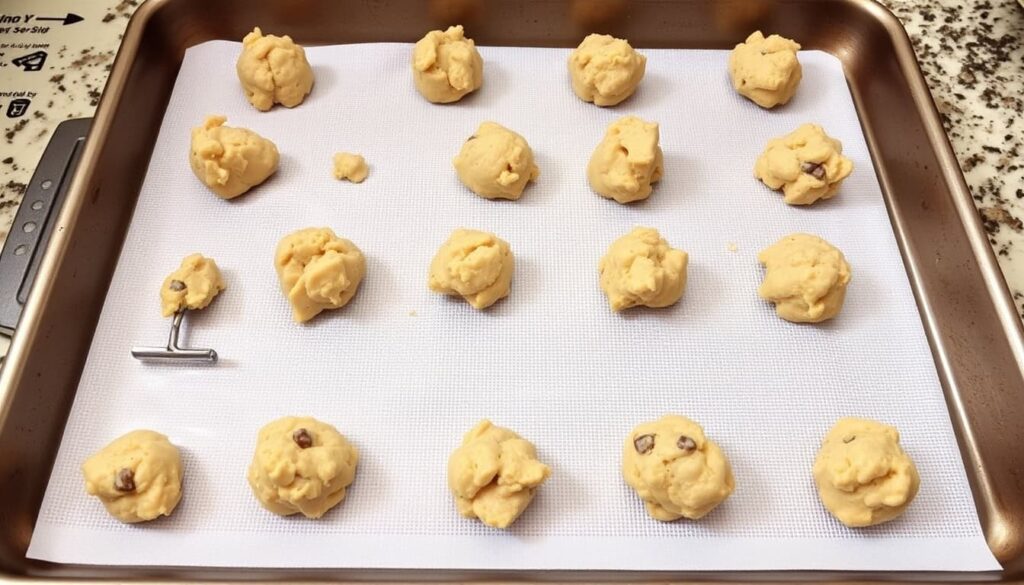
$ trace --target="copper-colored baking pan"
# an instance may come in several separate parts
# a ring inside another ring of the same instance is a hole
[[[907,39],[898,20],[872,0],[492,0],[276,0],[150,0],[137,11],[127,31],[58,222],[0,378],[0,576],[8,579],[113,578],[120,580],[479,579],[734,581],[999,580],[1024,581],[1024,332]],[[828,51],[843,62],[940,375],[988,543],[1006,570],[997,574],[723,573],[530,573],[179,569],[66,566],[28,560],[25,553],[95,327],[185,48],[212,39],[239,39],[256,24],[308,44],[417,40],[426,30],[463,22],[481,45],[574,46],[585,33],[600,31],[627,38],[637,47],[727,49],[756,28],[799,39],[804,48]]]

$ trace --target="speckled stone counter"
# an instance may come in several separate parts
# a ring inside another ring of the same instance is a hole
[[[1024,314],[1024,145],[1024,10],[1017,0],[882,0],[905,24],[954,148],[1020,311]],[[0,11],[10,15],[42,13],[54,19],[72,12],[82,17],[82,21],[65,24],[58,20],[35,22],[52,28],[46,33],[3,31],[13,23],[0,22],[0,65],[34,49],[10,45],[48,43],[46,63],[40,71],[25,73],[12,66],[0,66],[0,108],[8,108],[10,100],[36,93],[24,117],[4,118],[4,135],[0,143],[0,239],[5,239],[25,187],[55,125],[65,119],[93,115],[125,27],[140,0],[48,0],[6,0]],[[19,23],[26,29],[33,23]]]

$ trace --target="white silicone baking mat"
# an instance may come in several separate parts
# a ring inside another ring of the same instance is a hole
[[[29,551],[30,557],[60,562],[147,565],[691,570],[760,569],[997,570],[984,541],[932,360],[840,63],[827,54],[803,51],[804,80],[789,106],[765,111],[733,93],[726,76],[727,51],[647,50],[647,74],[635,97],[613,110],[585,104],[572,95],[566,71],[567,50],[482,47],[486,80],[480,92],[452,106],[430,105],[412,89],[409,44],[369,44],[308,49],[317,85],[301,107],[259,113],[245,101],[234,71],[239,44],[213,41],[188,50],[169,105],[135,214],[98,327]],[[922,475],[920,495],[901,519],[869,530],[848,530],[823,511],[809,473],[820,439],[836,419],[851,414],[896,424]],[[732,460],[736,493],[703,521],[652,521],[619,474],[621,442],[635,424],[672,411],[699,420]],[[287,414],[309,414],[338,426],[362,451],[357,477],[344,504],[318,521],[277,517],[257,505],[244,478],[259,427]],[[531,439],[554,472],[522,519],[504,533],[458,516],[446,488],[446,459],[465,431],[484,416]],[[115,437],[136,427],[160,430],[183,449],[185,497],[173,516],[145,525],[121,526],[83,489],[81,461]],[[755,293],[762,275],[756,252],[795,230],[819,234],[840,248],[854,267],[843,314],[826,324],[805,327],[781,321]],[[368,275],[352,304],[303,326],[294,324],[271,263],[277,241],[292,230],[323,224],[357,243],[367,256]],[[598,286],[597,263],[611,241],[638,224],[653,226],[691,257],[686,295],[674,308],[611,313]],[[856,165],[837,198],[809,208],[789,207],[752,177],[752,165],[766,141],[806,122],[822,123]],[[282,156],[280,170],[269,182],[234,202],[221,201],[202,186],[188,168],[189,131],[211,112],[275,140]],[[209,309],[188,318],[190,345],[215,348],[224,359],[215,367],[150,366],[131,359],[130,346],[164,342],[169,322],[158,314],[158,286],[184,255],[197,251],[215,257],[229,286]],[[427,290],[427,267],[437,247],[459,226],[490,230],[510,241],[517,263],[512,295],[484,313]],[[588,189],[584,167],[609,122],[629,113],[660,123],[665,175],[648,202],[627,207],[602,199]],[[459,184],[450,160],[483,120],[496,120],[528,138],[542,173],[519,202],[485,201]],[[340,149],[364,153],[372,170],[362,185],[336,182],[331,175],[331,154]]]

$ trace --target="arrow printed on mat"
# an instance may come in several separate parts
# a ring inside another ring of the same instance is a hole
[[[62,21],[63,25],[67,25],[76,23],[84,20],[84,18],[76,14],[72,13],[68,13],[65,17],[36,17],[36,21]]]

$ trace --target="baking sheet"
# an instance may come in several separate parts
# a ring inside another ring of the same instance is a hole
[[[412,88],[407,44],[369,44],[308,49],[318,84],[302,107],[259,113],[246,103],[233,73],[239,44],[211,41],[186,53],[99,325],[29,550],[29,557],[60,562],[149,565],[698,570],[734,569],[998,570],[984,542],[936,374],[840,63],[822,52],[801,52],[805,78],[794,102],[768,113],[734,94],[728,84],[724,51],[648,50],[648,73],[635,98],[614,109],[601,109],[574,98],[564,69],[568,50],[481,47],[486,66],[484,89],[453,106],[428,105]],[[847,530],[819,507],[809,469],[821,437],[836,418],[851,414],[897,424],[923,478],[919,497],[900,520],[866,530]],[[633,425],[670,411],[698,419],[730,457],[738,485],[734,496],[700,523],[651,521],[618,473],[621,443]],[[309,414],[334,424],[361,449],[358,477],[344,505],[319,521],[272,516],[250,496],[244,475],[260,425],[285,414]],[[465,431],[486,416],[534,441],[554,474],[515,527],[502,533],[458,516],[445,487],[445,461]],[[124,431],[144,427],[162,431],[184,450],[186,494],[174,516],[141,526],[121,526],[84,492],[78,467],[87,456]],[[801,326],[780,321],[758,297],[757,251],[794,230],[819,234],[843,250],[854,268],[844,313],[827,325]],[[357,243],[368,257],[368,276],[351,305],[302,326],[294,325],[272,268],[273,249],[282,235],[310,225],[326,225]],[[687,293],[674,308],[611,314],[597,284],[596,264],[610,242],[636,225],[650,225],[691,255]],[[808,121],[822,123],[857,166],[836,199],[808,208],[791,208],[752,178],[752,163],[767,140]],[[161,344],[169,322],[158,317],[157,287],[181,257],[197,250],[218,259],[229,288],[207,311],[189,317],[189,344],[217,349],[223,360],[214,368],[142,365],[127,354],[133,344]],[[230,124],[252,128],[275,141],[282,154],[281,170],[268,183],[237,201],[220,201],[197,182],[187,167],[189,132],[207,113],[226,113]],[[512,296],[484,313],[426,290],[426,269],[436,248],[456,226],[492,230],[511,242],[518,262]],[[586,186],[585,164],[608,123],[626,113],[660,122],[666,175],[649,201],[628,208],[599,198]],[[517,203],[477,199],[459,184],[449,161],[482,120],[495,120],[525,135],[535,152],[542,176]],[[335,182],[330,174],[331,154],[339,150],[363,152],[372,167],[362,185]]]

